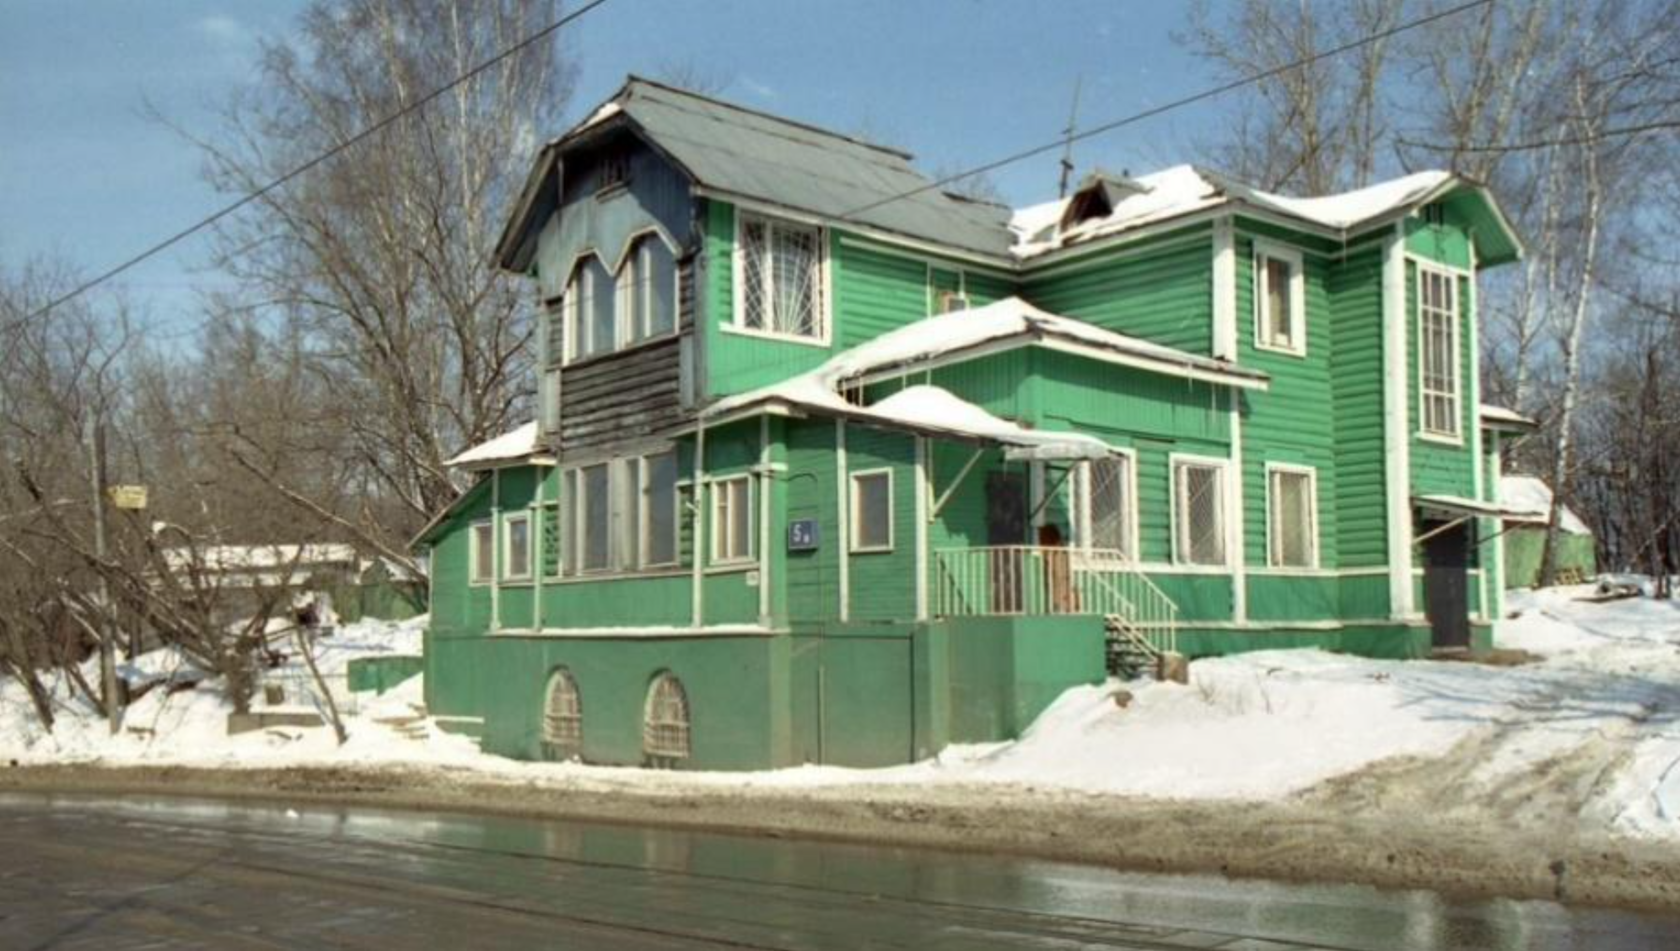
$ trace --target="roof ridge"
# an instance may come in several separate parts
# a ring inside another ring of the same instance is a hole
[[[704,94],[630,72],[624,86],[609,99],[615,99],[634,85],[640,84],[702,101],[710,104],[781,123],[901,158],[907,162],[914,161],[914,154],[905,149],[867,140],[807,122]]]

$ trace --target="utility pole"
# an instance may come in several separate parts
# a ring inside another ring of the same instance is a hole
[[[99,565],[99,601],[100,615],[97,620],[104,700],[110,733],[114,735],[120,730],[120,713],[114,651],[114,634],[109,619],[111,601],[109,583],[105,573],[105,564],[108,552],[107,542],[105,468],[103,428],[96,416],[90,413],[85,423],[85,432],[90,458],[94,528],[95,555]]]
[[[1072,155],[1073,144],[1077,126],[1077,120],[1082,80],[1082,75],[1076,77],[1068,123],[1064,130],[1065,143],[1063,155],[1060,161],[1060,174],[1058,196],[1064,199],[1067,195],[1074,166]]]

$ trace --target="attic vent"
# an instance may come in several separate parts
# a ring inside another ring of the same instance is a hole
[[[1149,192],[1152,188],[1125,175],[1116,175],[1098,170],[1088,175],[1070,199],[1060,222],[1060,229],[1065,231],[1085,221],[1110,216],[1121,202],[1133,196]]]
[[[623,151],[613,151],[603,156],[600,167],[600,180],[597,190],[602,191],[626,184],[629,178],[629,158],[627,153]]]
[[[1437,227],[1444,226],[1446,222],[1445,207],[1440,201],[1423,206],[1422,213],[1423,220],[1426,224]]]

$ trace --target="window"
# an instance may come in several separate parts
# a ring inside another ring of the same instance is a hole
[[[654,765],[673,765],[673,761],[686,758],[690,755],[691,741],[691,727],[690,710],[685,691],[680,681],[668,672],[661,672],[650,685],[644,711],[644,753]]]
[[[555,502],[546,502],[539,511],[539,523],[538,536],[540,548],[540,563],[543,576],[550,579],[561,575],[563,561],[560,504]]]
[[[1418,272],[1420,409],[1423,434],[1456,439],[1460,436],[1457,294],[1456,279],[1449,273],[1420,267]]]
[[[960,292],[952,291],[943,291],[939,294],[938,303],[938,313],[943,314],[951,313],[970,309],[970,303],[968,297]]]
[[[492,582],[494,578],[493,556],[494,552],[494,531],[492,521],[475,522],[470,528],[469,545],[470,580],[473,584],[484,584]]]
[[[640,552],[643,566],[671,565],[677,562],[677,535],[678,531],[677,498],[678,465],[676,452],[672,450],[643,457],[641,465],[640,495],[642,535]]]
[[[1076,542],[1080,548],[1105,552],[1118,552],[1128,558],[1135,558],[1135,515],[1133,507],[1135,492],[1133,461],[1129,455],[1116,455],[1079,464],[1074,476],[1074,529]]]
[[[581,571],[605,571],[611,566],[610,557],[611,503],[609,468],[605,463],[579,469],[578,520],[580,538],[578,543]]]
[[[596,191],[604,191],[627,183],[629,178],[630,166],[628,154],[622,151],[615,151],[604,155],[601,161],[600,172],[600,183]]]
[[[1176,558],[1180,563],[1196,565],[1222,565],[1226,563],[1224,512],[1224,486],[1225,466],[1223,462],[1175,461],[1173,465]]]
[[[560,398],[561,374],[558,369],[549,369],[543,373],[540,392],[542,431],[552,433],[558,430],[560,421]]]
[[[674,254],[658,235],[646,235],[637,241],[627,256],[620,275],[621,311],[627,324],[625,336],[629,343],[668,334],[675,329],[677,273]]]
[[[575,679],[566,668],[559,668],[551,676],[546,694],[542,727],[542,739],[546,754],[552,759],[566,759],[575,757],[581,752],[583,739],[583,714],[580,693]]]
[[[856,473],[851,476],[851,533],[850,550],[854,552],[885,552],[893,549],[893,482],[891,470],[883,469]]]
[[[1268,518],[1269,564],[1274,567],[1309,568],[1316,567],[1318,558],[1317,527],[1316,472],[1310,468],[1274,465],[1268,467]]]
[[[598,256],[590,255],[580,261],[574,271],[566,291],[569,359],[576,360],[611,351],[616,343],[615,287],[612,277]]]
[[[1306,348],[1303,265],[1301,256],[1298,252],[1257,242],[1255,251],[1256,299],[1257,314],[1256,346],[1261,349],[1303,355]]]
[[[825,337],[823,315],[821,231],[817,228],[742,214],[739,220],[735,280],[740,298],[737,319],[741,328],[760,332],[817,339]]]
[[[713,506],[712,531],[712,561],[720,564],[746,562],[752,559],[751,535],[753,522],[751,509],[750,476],[740,476],[714,481],[712,491]]]
[[[529,513],[509,514],[504,517],[504,541],[503,576],[509,580],[528,580],[531,576],[532,536]]]

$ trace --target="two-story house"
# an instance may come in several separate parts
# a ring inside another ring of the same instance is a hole
[[[721,768],[908,762],[951,742],[1012,738],[1067,686],[1101,680],[1107,657],[1310,645],[1399,658],[1488,644],[1498,608],[1499,433],[1527,422],[1478,403],[1476,272],[1518,258],[1520,244],[1486,188],[1446,173],[1424,172],[1345,195],[1303,199],[1268,194],[1186,165],[1138,177],[1093,173],[1071,197],[1017,212],[938,191],[902,152],[634,78],[578,126],[542,149],[498,248],[502,267],[532,279],[543,305],[540,419],[453,460],[480,478],[419,540],[432,550],[432,619],[425,644],[430,710],[506,755]]]

